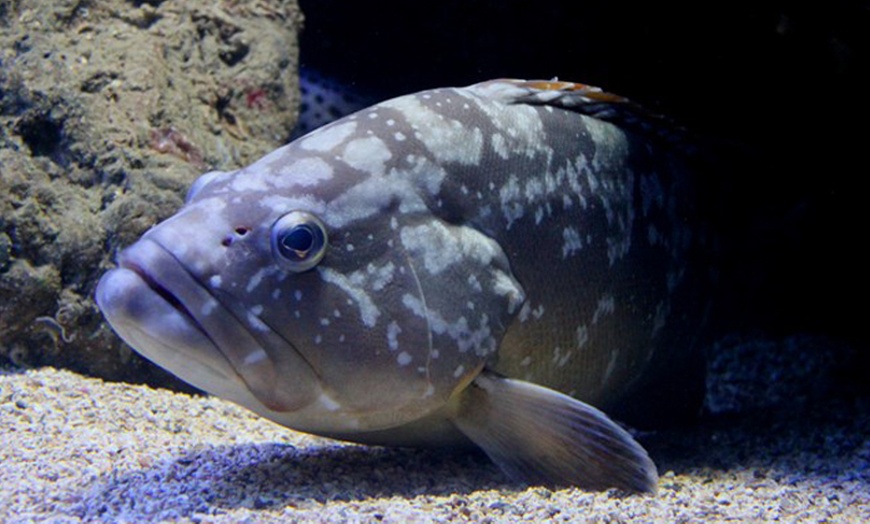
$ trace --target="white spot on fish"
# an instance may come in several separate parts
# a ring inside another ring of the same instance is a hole
[[[526,187],[525,185],[524,195],[527,201],[532,202],[545,193],[545,188],[544,183],[539,178],[535,178],[526,181]]]
[[[271,329],[258,317],[254,313],[249,311],[247,314],[247,319],[249,324],[252,328],[263,332],[267,332]]]
[[[620,234],[613,235],[606,238],[608,261],[609,259],[609,265],[612,266],[629,252],[631,244],[631,235],[625,231]]]
[[[607,383],[612,376],[615,370],[616,364],[619,354],[619,348],[614,348],[610,353],[609,359],[604,373],[602,377],[601,384],[603,385]]]
[[[606,295],[599,299],[597,306],[592,318],[592,324],[596,324],[604,315],[608,315],[613,313],[615,309],[615,301],[613,295]]]
[[[518,316],[521,323],[525,323],[529,319],[531,312],[531,307],[528,302],[523,304]]]
[[[267,353],[261,348],[259,348],[247,354],[243,360],[242,364],[245,366],[251,366],[259,363],[267,358]]]
[[[331,397],[325,393],[321,393],[317,400],[319,404],[323,406],[327,410],[333,412],[338,410],[341,408],[341,404]]]
[[[587,169],[586,172],[587,184],[589,185],[590,193],[594,194],[598,191],[599,183],[592,169]],[[606,206],[606,202],[602,202],[605,204]]]
[[[383,176],[385,169],[385,164],[392,156],[392,154],[384,142],[376,137],[367,137],[353,140],[346,145],[340,159],[350,166],[375,176]]]
[[[201,310],[201,315],[207,316],[211,314],[218,305],[217,301],[213,299],[210,299],[203,303]]]
[[[474,165],[480,162],[483,145],[483,134],[479,128],[468,128],[460,121],[448,119],[424,105],[415,97],[402,97],[382,103],[382,106],[398,110],[403,114],[407,122],[417,131],[415,135],[439,163],[456,162],[467,165]]]
[[[230,186],[234,192],[263,192],[269,190],[269,185],[267,185],[261,173],[243,171],[233,178]]]
[[[417,157],[412,165],[402,170],[392,169],[385,176],[372,176],[348,189],[342,194],[330,202],[325,213],[320,215],[326,224],[334,228],[340,228],[347,224],[381,213],[387,208],[397,202],[399,203],[399,212],[403,214],[429,210],[421,195],[421,190],[433,195],[438,193],[442,181],[447,175],[443,167],[423,157]]]
[[[499,296],[506,296],[508,299],[508,313],[513,314],[516,310],[525,300],[525,295],[515,280],[510,276],[497,269],[494,273],[494,282],[493,291]],[[543,312],[543,306],[541,308]]]
[[[586,325],[582,325],[577,328],[576,332],[577,348],[581,349],[585,346],[589,339],[588,329]]]
[[[564,367],[573,355],[572,351],[568,351],[563,354],[561,348],[557,346],[554,350],[554,355],[551,363],[557,367]]]
[[[301,148],[306,150],[324,152],[331,150],[346,140],[355,130],[358,125],[354,122],[345,122],[332,126],[326,126],[311,133],[299,141],[298,143]]]
[[[399,346],[397,337],[403,331],[396,321],[392,321],[387,327],[387,334],[388,346],[391,351],[397,350]]]
[[[526,356],[522,360],[521,359],[520,366],[524,367],[528,367],[532,362],[532,357],[530,356]]]
[[[460,364],[454,371],[453,376],[455,378],[460,378],[463,374],[465,370],[465,366]]]
[[[504,137],[498,133],[494,133],[491,137],[491,144],[494,151],[497,154],[503,159],[507,159],[509,154],[506,143]]]
[[[315,199],[310,195],[298,195],[291,197],[285,196],[278,194],[268,194],[259,198],[257,202],[259,205],[276,213],[284,213],[288,210],[293,209],[305,209],[312,213],[320,215],[325,208],[324,202]]]
[[[352,305],[355,301],[359,309],[361,319],[367,327],[374,327],[380,314],[380,311],[363,288],[356,284],[351,282],[346,276],[330,268],[322,267],[318,267],[318,271],[324,281],[337,286],[350,296],[348,300],[349,305]]]
[[[221,287],[222,279],[221,275],[214,275],[209,278],[209,285],[213,288],[217,288]]]
[[[251,293],[261,282],[265,276],[275,270],[274,266],[270,266],[268,267],[264,267],[259,269],[255,274],[251,276],[245,289],[247,293]]]
[[[394,279],[395,267],[392,262],[388,262],[388,263],[380,267],[370,264],[367,267],[367,271],[371,280],[371,288],[375,291],[379,291],[385,288]]]
[[[460,353],[466,353],[472,348],[478,356],[486,356],[496,350],[496,344],[489,326],[489,318],[486,314],[481,315],[478,329],[472,329],[464,315],[453,322],[447,322],[437,311],[429,310],[419,298],[410,294],[405,294],[402,298],[403,305],[417,316],[426,319],[430,330],[436,334],[446,334],[456,343]]]
[[[563,233],[562,258],[565,259],[573,255],[578,251],[582,249],[583,245],[578,231],[573,227],[570,226],[563,229]]]
[[[409,226],[403,227],[400,233],[401,242],[405,248],[423,260],[425,267],[430,274],[437,275],[454,264],[465,263],[470,259],[484,265],[488,265],[496,253],[493,241],[471,227],[453,227],[449,228],[439,221],[434,221],[417,226]]]
[[[409,353],[402,351],[397,357],[397,363],[401,366],[405,366],[411,363],[412,359],[412,357]]]
[[[400,132],[395,132],[393,136],[396,141],[401,142],[406,140],[406,137],[404,133]]]
[[[321,318],[320,321],[320,325],[325,327],[330,325],[330,320],[327,318]]]
[[[498,192],[503,214],[508,223],[506,227],[509,229],[514,221],[520,218],[524,215],[524,207],[519,201],[521,194],[521,189],[518,183],[516,176],[511,176]]]
[[[296,186],[308,187],[317,185],[322,181],[331,179],[333,175],[333,166],[322,159],[317,157],[305,157],[290,163],[284,154],[275,161],[270,163],[268,156],[259,162],[267,163],[272,182],[276,188],[290,188]]]
[[[300,290],[295,290],[294,293],[294,297],[297,302],[301,301],[303,296],[302,291]]]

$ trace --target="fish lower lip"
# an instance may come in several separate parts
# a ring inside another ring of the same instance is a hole
[[[209,384],[231,383],[235,374],[230,365],[204,331],[200,324],[192,320],[186,309],[178,307],[166,299],[166,294],[159,294],[143,277],[143,273],[127,265],[109,271],[101,278],[95,293],[96,300],[103,314],[118,334],[140,354],[159,365],[170,370],[184,380],[205,390]],[[220,393],[231,393],[225,389]]]

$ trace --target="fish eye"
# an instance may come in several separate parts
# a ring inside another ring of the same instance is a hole
[[[326,229],[323,223],[314,215],[304,211],[293,211],[278,219],[272,227],[271,242],[273,255],[280,266],[293,272],[304,272],[318,264],[325,254],[328,240]]]

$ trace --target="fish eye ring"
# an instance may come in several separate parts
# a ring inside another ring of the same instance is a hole
[[[292,211],[279,218],[272,227],[271,236],[271,244],[273,255],[280,266],[292,272],[304,272],[316,266],[324,256],[328,241],[326,228],[322,221],[314,215],[305,211]]]

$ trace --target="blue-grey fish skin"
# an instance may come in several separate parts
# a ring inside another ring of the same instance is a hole
[[[460,400],[469,387],[484,395],[504,388],[525,400],[516,406],[548,401],[542,389],[517,389],[496,377],[511,377],[570,395],[578,406],[612,407],[692,353],[704,306],[699,269],[691,264],[696,242],[690,171],[678,152],[641,124],[645,122],[624,100],[578,83],[495,80],[461,88],[435,89],[386,101],[318,129],[239,171],[206,173],[193,187],[183,208],[118,256],[120,267],[103,277],[96,295],[101,308],[117,332],[140,353],[195,385],[295,429],[357,441],[396,444],[438,444],[474,440],[498,462],[511,453],[490,449],[479,419],[504,407],[478,413]],[[643,491],[655,483],[655,471],[642,449],[616,427],[613,438],[629,447],[627,463],[637,465],[641,478],[613,484]],[[613,423],[594,408],[575,419]],[[595,480],[575,482],[599,488],[612,472],[603,471]],[[528,464],[500,464],[508,471],[523,470]],[[545,478],[554,468],[544,467],[530,478]]]

